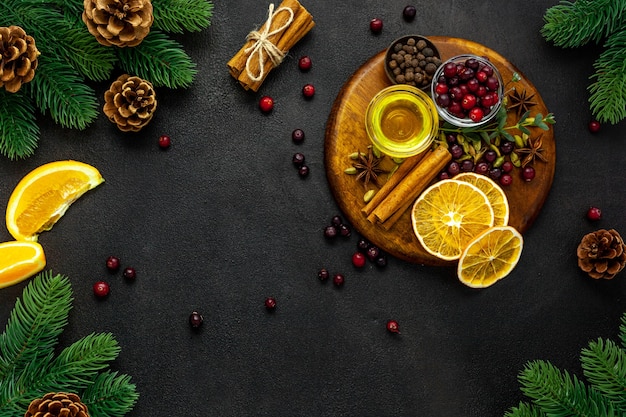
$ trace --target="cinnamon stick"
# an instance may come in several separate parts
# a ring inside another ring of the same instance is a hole
[[[387,196],[405,177],[424,157],[429,152],[423,152],[419,154],[405,159],[399,166],[395,173],[393,173],[385,183],[368,203],[361,210],[363,214],[367,216],[371,214],[372,212]]]
[[[315,26],[312,16],[297,0],[284,0],[276,9],[272,16],[268,16],[268,21],[271,17],[270,25],[267,29],[267,20],[256,32],[270,34],[263,42],[268,42],[276,48],[279,53],[285,54],[303,37]],[[232,77],[237,79],[244,89],[256,92],[272,69],[280,63],[275,64],[264,48],[254,52],[254,48],[260,40],[248,39],[239,51],[228,61],[227,66]],[[284,7],[292,11],[293,15],[285,10],[279,10]],[[272,10],[273,4],[269,9]]]
[[[372,222],[383,224],[392,219],[393,216],[401,216],[408,208],[425,188],[432,181],[451,159],[451,155],[446,146],[439,146],[432,151],[429,151],[426,155],[397,185],[376,207],[367,218]]]

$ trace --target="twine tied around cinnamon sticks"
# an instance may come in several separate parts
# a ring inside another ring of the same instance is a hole
[[[274,12],[274,3],[269,5],[267,20],[262,31],[254,30],[250,32],[246,38],[247,42],[251,40],[255,42],[253,45],[245,49],[245,52],[249,54],[245,67],[248,75],[252,81],[257,82],[263,79],[264,73],[265,53],[268,56],[274,67],[278,66],[284,58],[286,52],[279,49],[269,38],[274,35],[279,33],[286,29],[293,21],[294,14],[293,10],[287,7],[281,7]],[[286,22],[274,30],[270,30],[274,17],[281,12],[286,12],[290,15]],[[258,59],[259,65],[259,75],[253,75],[251,68],[251,62],[254,58]]]
[[[283,0],[276,10],[273,4],[269,6],[269,13],[267,21],[259,28],[248,33],[245,44],[241,48],[228,62],[227,66],[232,77],[236,79],[245,90],[257,91],[272,69],[279,65],[292,47],[315,26],[312,16],[297,0]]]

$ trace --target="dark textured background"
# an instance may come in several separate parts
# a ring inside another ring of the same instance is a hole
[[[84,132],[62,129],[41,116],[42,137],[35,156],[19,161],[0,160],[0,201],[4,206],[18,180],[33,168],[52,160],[77,159],[99,168],[107,182],[79,199],[53,228],[39,237],[48,257],[48,268],[71,277],[76,302],[61,342],[62,347],[91,332],[113,332],[123,349],[113,368],[132,376],[142,396],[130,416],[499,416],[523,399],[516,376],[528,360],[543,359],[580,376],[579,352],[592,338],[615,338],[625,306],[623,276],[599,283],[586,277],[577,267],[575,249],[583,234],[599,228],[614,228],[626,234],[623,123],[590,135],[587,85],[599,50],[595,45],[569,51],[549,45],[540,35],[543,13],[557,0],[494,1],[462,0],[415,2],[421,14],[410,24],[401,18],[404,0],[303,1],[317,24],[264,83],[258,94],[244,92],[227,73],[226,62],[243,44],[246,33],[265,20],[268,3],[249,0],[216,1],[212,24],[205,32],[177,37],[198,66],[199,76],[190,90],[159,90],[159,110],[150,125],[137,135],[122,134],[102,116]],[[541,214],[526,235],[521,262],[509,277],[489,289],[476,292],[458,283],[453,269],[425,267],[391,259],[387,268],[355,271],[349,261],[356,244],[356,232],[348,242],[328,243],[321,230],[338,211],[325,176],[323,157],[324,128],[333,102],[345,81],[360,65],[399,36],[411,33],[457,37],[478,41],[505,56],[533,82],[556,117],[557,164],[553,187]],[[106,272],[104,261],[108,255],[120,256],[123,266],[135,266],[138,276],[134,285]],[[0,290],[0,323],[4,323],[26,283]],[[346,284],[341,291],[316,279],[320,267],[346,274]],[[305,153],[312,173],[302,181],[290,162],[296,151]],[[94,299],[91,284],[103,278],[111,281],[112,293],[104,302]],[[277,105],[270,115],[260,114],[256,102],[263,93],[273,96]],[[205,316],[202,332],[192,333],[186,320],[194,308]],[[591,204],[603,208],[604,219],[592,225],[583,215]],[[403,334],[396,338],[384,330],[388,318],[398,319]],[[297,58],[308,54],[314,62],[309,74],[298,71]],[[375,37],[368,28],[372,17],[384,19],[384,32]],[[276,314],[267,314],[262,301],[270,294],[279,300]],[[300,88],[310,81],[318,91],[312,101],[303,100]],[[170,134],[174,145],[165,153],[157,147],[157,137]],[[298,146],[291,142],[291,131],[297,127],[306,131],[306,141]],[[2,226],[0,241],[12,239]]]

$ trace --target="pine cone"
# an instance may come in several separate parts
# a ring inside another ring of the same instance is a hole
[[[81,17],[89,31],[97,40],[101,44],[106,46],[133,47],[141,43],[149,33],[153,20],[153,7],[150,0],[84,0],[84,11]]]
[[[103,110],[110,121],[116,124],[121,131],[128,132],[138,132],[150,121],[157,106],[156,93],[151,83],[138,77],[125,74],[114,81],[109,90],[104,93],[105,103]]]
[[[589,276],[595,279],[611,279],[625,267],[626,263],[626,245],[618,232],[613,229],[607,231],[603,229],[590,233],[584,236],[577,249],[578,264],[581,269],[589,274]]]
[[[40,53],[37,48],[33,37],[26,34],[26,33],[20,26],[11,26],[7,27],[0,27],[0,87],[4,87],[8,92],[15,93],[20,89],[22,84],[30,82],[33,78],[38,64],[38,57]]]
[[[36,399],[31,402],[24,417],[89,417],[87,406],[82,403],[78,395],[71,393],[56,393],[52,392],[45,395],[41,398]]]

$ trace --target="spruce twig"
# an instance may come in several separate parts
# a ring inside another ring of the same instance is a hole
[[[8,93],[0,89],[0,153],[6,156],[10,159],[14,159],[31,156],[34,152],[38,144],[39,134],[39,128],[36,121],[35,110],[31,100],[21,92],[13,93]]]

